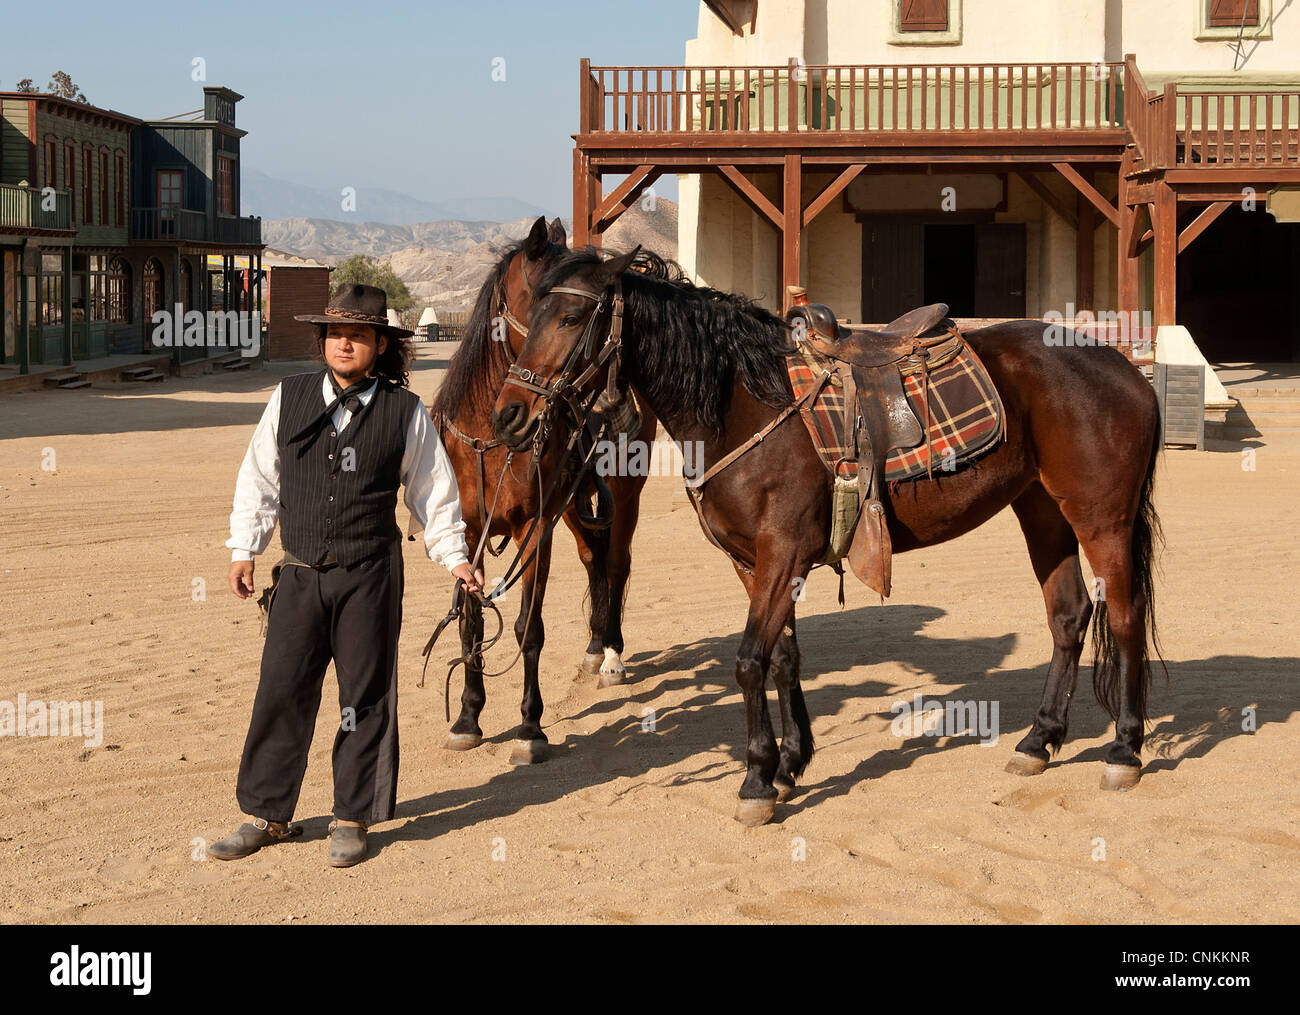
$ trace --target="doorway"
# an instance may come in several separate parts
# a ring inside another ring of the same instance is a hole
[[[950,316],[957,318],[1019,318],[1025,316],[1026,268],[1025,228],[1023,223],[998,223],[975,217],[947,216],[943,219],[878,216],[863,218],[862,322],[882,325],[923,304],[947,303]]]
[[[1279,223],[1263,208],[1262,201],[1255,211],[1245,211],[1237,204],[1223,212],[1177,260],[1177,321],[1187,329],[1209,362],[1283,362],[1300,360],[1300,224]]]

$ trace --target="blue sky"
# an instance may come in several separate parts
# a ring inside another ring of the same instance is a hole
[[[226,5],[144,2],[108,4],[71,0],[53,14],[45,4],[7,4],[0,44],[0,90],[11,90],[19,79],[30,76],[42,89],[54,70],[65,69],[95,104],[149,119],[199,108],[202,83],[226,85],[247,97],[238,107],[238,125],[249,132],[242,145],[245,165],[279,178],[323,188],[382,186],[426,200],[511,195],[564,215],[571,214],[571,139],[577,124],[579,61],[584,56],[599,64],[681,64],[686,40],[697,34],[698,0],[468,0],[407,5],[325,2]],[[190,79],[194,57],[206,60],[206,83]],[[662,196],[675,199],[675,180],[669,177],[656,186]],[[495,58],[505,59],[505,82],[491,80]]]

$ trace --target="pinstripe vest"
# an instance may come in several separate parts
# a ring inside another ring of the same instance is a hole
[[[281,465],[280,504],[281,540],[285,550],[302,561],[316,565],[330,553],[346,568],[387,548],[401,536],[395,514],[407,430],[418,400],[412,392],[380,379],[374,394],[340,433],[329,418],[307,436],[290,445],[289,438],[322,417],[326,404],[322,399],[323,371],[289,376],[282,383],[278,439]]]

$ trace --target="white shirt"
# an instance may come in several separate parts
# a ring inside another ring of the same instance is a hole
[[[404,488],[404,502],[418,527],[423,528],[426,551],[429,558],[451,570],[469,560],[455,472],[422,401],[418,399],[408,429],[399,478]],[[277,385],[255,430],[239,471],[230,521],[231,536],[225,545],[232,549],[232,561],[249,560],[264,551],[276,527],[279,512],[280,466],[277,436],[282,386]],[[350,421],[353,413],[340,403],[331,416],[335,428],[341,433]],[[336,399],[328,372],[322,379],[323,406],[327,406]],[[358,396],[365,406],[376,392],[377,383]]]

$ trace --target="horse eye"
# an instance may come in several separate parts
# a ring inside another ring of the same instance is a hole
[[[578,318],[572,315],[566,315],[562,318],[560,323],[562,327],[574,327],[578,322]]]

